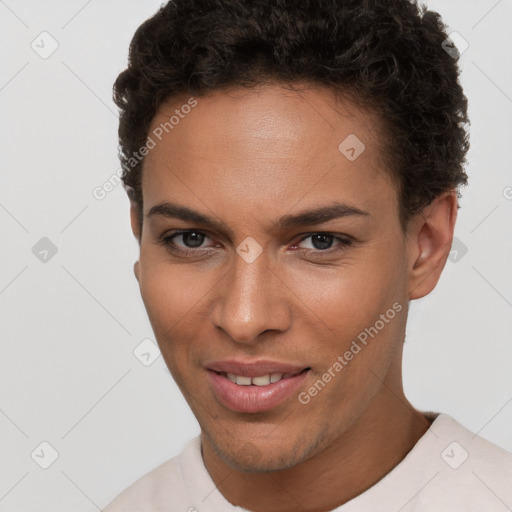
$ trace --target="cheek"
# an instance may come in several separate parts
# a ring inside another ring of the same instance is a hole
[[[202,306],[205,302],[212,285],[206,275],[196,272],[192,273],[183,266],[173,265],[163,262],[151,262],[149,258],[145,261],[141,256],[140,271],[140,292],[148,314],[149,319],[163,353],[167,351],[171,342],[174,349],[194,335],[201,326],[202,322],[192,321],[202,315]]]
[[[317,379],[330,370],[336,376],[327,375],[329,390],[315,406],[324,411],[334,411],[339,406],[340,416],[364,406],[380,384],[378,376],[384,376],[402,342],[402,333],[406,316],[406,304],[403,293],[403,273],[397,255],[383,254],[380,258],[377,249],[372,257],[352,264],[344,269],[338,268],[330,279],[316,280],[319,285],[309,294],[310,308],[321,321],[316,320],[322,336],[307,319],[304,326],[318,341],[312,354],[319,363]],[[341,364],[338,357],[342,358]]]
[[[366,251],[365,255],[347,257],[342,264],[327,272],[325,268],[287,276],[296,295],[300,300],[296,302],[303,311],[301,317],[327,331],[331,331],[341,340],[347,340],[371,325],[397,301],[402,301],[403,291],[403,279],[402,272],[395,256],[389,254],[379,255],[379,251]]]
[[[208,275],[198,267],[191,265],[172,262],[169,254],[164,247],[156,247],[148,240],[143,240],[139,259],[140,271],[140,286],[141,294],[148,310],[153,316],[156,322],[166,324],[173,321],[175,322],[194,306],[208,291]]]
[[[325,302],[320,317],[329,328],[325,335],[316,343],[313,355],[318,363],[314,382],[318,384],[318,379],[327,382],[325,389],[317,394],[322,396],[311,400],[312,408],[319,415],[327,414],[333,418],[333,424],[355,418],[364,410],[372,396],[376,393],[400,349],[406,317],[406,308],[403,301],[396,292],[386,287],[388,283],[371,281],[365,289],[366,293],[362,293],[354,283],[345,283],[345,287],[337,296],[333,306]],[[310,388],[307,392],[316,393],[316,389]]]

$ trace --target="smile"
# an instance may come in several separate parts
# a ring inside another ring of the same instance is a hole
[[[219,403],[234,411],[244,413],[255,413],[269,411],[283,404],[286,400],[300,391],[309,375],[310,367],[300,369],[281,366],[282,368],[290,371],[262,371],[270,366],[266,363],[247,365],[236,363],[226,363],[212,366],[219,368],[229,366],[232,371],[221,371],[211,368],[207,369],[208,380],[213,394]]]
[[[297,375],[297,373],[292,374],[290,373],[286,374],[280,373],[271,373],[259,376],[254,377],[250,377],[241,375],[236,375],[232,373],[226,373],[224,372],[220,374],[224,376],[229,380],[234,383],[241,386],[247,386],[251,385],[260,386],[266,386],[280,381],[287,378]]]

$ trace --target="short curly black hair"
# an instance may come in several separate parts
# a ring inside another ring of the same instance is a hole
[[[467,101],[459,81],[458,53],[445,51],[448,36],[440,15],[411,0],[171,0],[138,28],[130,44],[128,67],[116,79],[113,90],[114,101],[120,110],[119,151],[125,188],[137,207],[142,228],[143,201],[141,184],[144,161],[139,152],[147,143],[150,125],[159,107],[180,93],[200,96],[224,87],[248,87],[273,83],[327,86],[337,93],[348,97],[380,116],[388,129],[384,135],[387,169],[396,180],[400,201],[399,214],[402,227],[406,232],[408,220],[444,192],[455,189],[460,198],[459,186],[468,184],[464,168],[469,147]]]

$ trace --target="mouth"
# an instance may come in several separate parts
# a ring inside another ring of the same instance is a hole
[[[311,369],[308,367],[298,372],[290,373],[273,372],[253,377],[245,375],[237,375],[233,373],[223,372],[214,372],[222,376],[231,382],[241,386],[257,386],[262,387],[279,382],[284,379],[289,379],[309,370]]]
[[[232,361],[226,361],[221,363],[215,363],[208,365],[207,370],[210,386],[215,397],[222,405],[236,412],[249,413],[255,413],[269,411],[281,405],[293,395],[298,393],[308,377],[311,368],[269,362],[243,363]]]

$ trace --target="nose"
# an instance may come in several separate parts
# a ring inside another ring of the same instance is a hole
[[[290,325],[291,315],[290,306],[286,299],[287,293],[286,285],[276,276],[276,270],[271,270],[263,255],[249,264],[237,255],[231,269],[216,287],[216,297],[212,312],[212,320],[215,326],[226,332],[231,339],[239,343],[250,344],[258,343],[263,333],[273,331],[274,333],[286,331]]]

